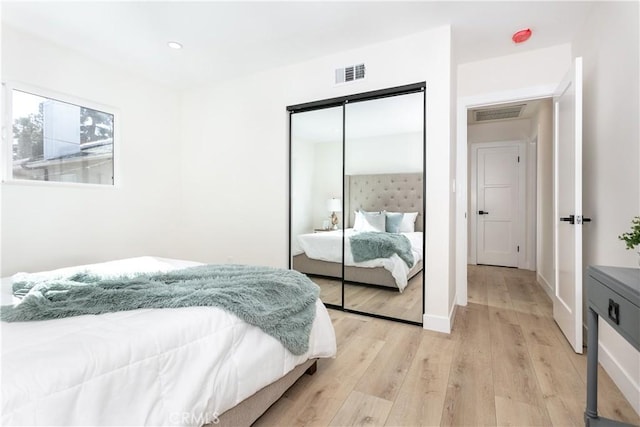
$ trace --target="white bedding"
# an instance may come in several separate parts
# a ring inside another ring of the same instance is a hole
[[[345,230],[345,240],[344,259],[345,265],[369,268],[382,267],[389,271],[395,280],[401,293],[407,285],[409,271],[418,262],[422,260],[423,244],[423,232],[403,233],[410,241],[414,258],[414,263],[410,268],[396,253],[388,258],[380,258],[363,262],[355,262],[351,250],[349,237],[357,232],[350,228]],[[297,239],[300,247],[309,258],[318,260],[338,263],[342,262],[342,230],[324,232],[297,235]]]
[[[336,356],[336,347],[334,331],[325,306],[318,300],[308,354],[294,356],[275,339],[231,314],[214,307],[196,307],[173,309],[145,309],[92,316],[82,316],[46,321],[1,323],[2,357],[2,425],[188,425],[197,426],[214,421],[216,417],[282,376],[309,358]],[[58,270],[45,274],[58,275],[85,269],[102,273],[131,273],[141,271],[164,271],[196,265],[200,263],[146,257],[137,258]],[[11,279],[3,279],[0,301],[3,305],[11,303]]]

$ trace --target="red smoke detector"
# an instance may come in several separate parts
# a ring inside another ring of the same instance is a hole
[[[526,29],[520,30],[513,34],[512,39],[516,44],[525,42],[526,41],[531,37],[532,33],[532,31],[528,28]]]

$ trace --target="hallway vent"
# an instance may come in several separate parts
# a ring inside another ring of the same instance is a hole
[[[338,84],[347,83],[362,79],[365,77],[365,64],[360,64],[356,65],[353,65],[342,68],[335,69],[335,83]]]
[[[521,104],[519,105],[512,105],[505,107],[490,108],[486,109],[481,109],[474,111],[475,115],[475,121],[480,122],[484,121],[509,119],[521,117],[520,116],[526,104]]]

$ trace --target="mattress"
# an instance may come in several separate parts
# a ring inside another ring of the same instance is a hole
[[[277,340],[222,309],[207,307],[194,307],[174,309],[147,309],[33,322],[1,323],[2,363],[2,425],[176,425],[199,426],[207,423],[264,387],[284,376],[296,366],[311,358],[336,356],[335,333],[325,307],[317,300],[316,316],[311,333],[308,353],[298,356],[293,355]],[[57,270],[40,274],[45,276],[62,275],[84,270],[104,274],[132,274],[136,272],[166,271],[196,265],[200,263],[149,257],[141,257],[124,260]],[[2,281],[1,304],[11,303],[10,278]]]
[[[362,262],[355,262],[351,250],[349,237],[356,233],[353,229],[346,229],[344,233],[344,265],[366,268],[384,267],[393,276],[400,292],[408,285],[408,279],[411,269],[423,258],[423,232],[401,233],[407,237],[411,244],[415,264],[408,266],[396,253],[388,258],[379,258]],[[297,240],[300,247],[308,258],[323,261],[341,263],[343,252],[342,248],[343,242],[343,230],[330,231],[298,235]]]

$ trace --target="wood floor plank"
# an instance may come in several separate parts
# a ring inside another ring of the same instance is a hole
[[[564,352],[562,341],[560,341],[558,336],[552,331],[558,327],[550,316],[542,316],[532,313],[517,312],[518,324],[520,324],[529,345],[542,345],[554,347],[560,352]]]
[[[491,323],[495,322],[510,323],[508,324],[518,325],[518,318],[516,310],[511,309],[489,306],[488,308],[489,314],[489,318]]]
[[[496,398],[496,418],[499,425],[512,425],[515,419],[512,409],[516,407],[521,411],[527,423],[534,425],[547,425],[551,424],[542,394],[540,390],[522,331],[519,325],[501,322],[492,322],[490,326],[493,370],[494,390]],[[501,405],[497,404],[500,397]]]
[[[584,402],[577,399],[573,399],[569,397],[561,397],[557,395],[552,395],[550,396],[545,396],[545,404],[547,408],[552,425],[557,426],[572,426],[579,427],[584,426],[583,414],[585,407]]]
[[[545,415],[541,417],[539,412],[540,408],[536,405],[533,405],[526,402],[515,401],[503,396],[495,396],[497,420],[496,426],[547,426],[552,426],[545,407],[544,411]]]
[[[416,355],[396,398],[386,423],[389,426],[431,426],[440,425],[446,392],[456,341],[450,337],[434,337],[424,334]]]
[[[513,302],[503,277],[498,273],[494,271],[495,267],[491,267],[491,270],[487,270],[487,304],[489,307],[493,307],[505,309],[513,309]]]
[[[396,324],[387,320],[376,318],[367,317],[365,316],[352,314],[352,316],[356,316],[361,318],[365,318],[370,319],[365,326],[359,330],[358,335],[369,338],[374,339],[385,341],[392,335],[397,332]]]
[[[524,272],[520,270],[514,270],[505,274],[505,284],[512,302],[513,308],[520,312],[529,313],[536,313],[544,316],[547,313],[539,305],[540,299],[538,296],[541,290],[539,286],[535,281],[535,275],[530,272]]]
[[[584,423],[581,413],[584,409],[586,404],[586,390],[575,369],[568,358],[558,357],[558,350],[557,346],[543,345],[531,341],[528,346],[534,369],[552,425],[580,425]]]
[[[553,319],[551,314],[548,319],[556,325],[556,327],[550,329],[550,331],[553,335],[555,335],[558,342],[562,343],[561,349],[564,356],[568,358],[572,363],[572,364],[579,374],[580,377],[586,379],[587,364],[586,361],[586,347],[582,354],[577,354],[569,343],[567,339],[563,333],[557,325]]]
[[[297,405],[293,406],[282,414],[282,419],[291,420],[288,424],[299,425],[309,425],[324,426],[328,425],[353,390],[354,386],[363,375],[384,345],[383,341],[355,336],[349,342],[339,347],[339,353],[335,360],[320,367],[323,375],[315,374],[304,379],[303,388],[297,390],[296,399]],[[336,363],[339,359],[343,363]]]
[[[334,328],[336,332],[336,338],[339,351],[343,344],[351,342],[352,338],[361,335],[360,330],[365,329],[371,320],[361,316],[345,315],[343,314],[338,322],[340,322],[339,329],[334,322]]]
[[[461,336],[456,345],[450,372],[440,425],[448,426],[471,425],[496,425],[495,402],[492,371],[490,338],[489,333],[489,317],[488,310],[482,310],[471,308],[460,308],[456,317],[456,326]]]
[[[470,266],[468,268],[468,281],[467,294],[468,302],[483,305],[487,305],[487,290],[485,269],[477,266]]]
[[[420,328],[409,328],[398,330],[393,335],[389,336],[384,346],[357,385],[355,389],[366,394],[376,396],[391,401],[395,399],[414,358],[420,343],[420,339],[422,332]],[[397,350],[402,347],[402,351]]]
[[[599,364],[598,371],[598,412],[600,416],[616,420],[620,420],[633,425],[640,426],[640,415],[636,413],[618,389],[604,369]]]
[[[282,420],[297,410],[299,404],[298,397],[301,393],[298,389],[306,388],[308,384],[308,378],[302,376],[297,382],[260,417],[253,425],[255,427],[280,427],[282,424]]]
[[[365,394],[354,390],[349,396],[331,422],[330,426],[378,426],[383,425],[392,406],[392,402],[378,397]]]

